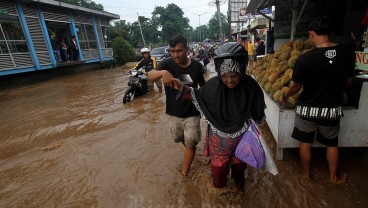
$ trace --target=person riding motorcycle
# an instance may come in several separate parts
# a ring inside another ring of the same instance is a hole
[[[208,55],[204,50],[202,47],[199,51],[198,55],[196,57],[198,61],[203,61],[203,65],[205,66],[203,66],[204,72],[207,72],[207,64],[211,62],[210,61]]]
[[[156,59],[150,55],[151,50],[147,48],[143,48],[142,47],[141,52],[143,58],[142,59],[132,70],[136,69],[137,70],[143,67],[145,67],[145,72],[147,73],[153,69],[157,67]],[[162,92],[162,84],[161,80],[158,80],[155,82],[157,87],[158,88],[160,93]],[[148,81],[148,85],[149,89],[153,89],[153,82]]]

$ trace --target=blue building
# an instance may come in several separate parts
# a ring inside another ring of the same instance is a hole
[[[98,62],[112,59],[113,53],[108,31],[110,21],[114,19],[120,19],[118,15],[103,11],[99,11],[64,3],[53,0],[0,0],[0,76],[47,69],[68,65]],[[53,50],[52,45],[56,43],[60,46],[59,51]],[[76,50],[72,50],[73,38],[75,35]],[[52,35],[54,40],[49,39]],[[77,56],[76,60],[71,59]]]

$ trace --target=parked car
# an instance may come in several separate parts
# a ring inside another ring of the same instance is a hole
[[[166,58],[170,57],[170,55],[168,51],[170,49],[167,47],[159,47],[157,48],[153,48],[151,51],[151,56],[155,58],[157,63],[161,61]]]

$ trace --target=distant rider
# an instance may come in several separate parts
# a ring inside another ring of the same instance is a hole
[[[156,60],[153,56],[152,58],[150,54],[151,51],[147,48],[142,48],[141,51],[143,58],[133,69],[135,69],[137,70],[143,67],[145,67],[145,72],[147,73],[153,69],[156,68],[157,64],[156,65]],[[159,80],[155,81],[156,85],[159,90],[160,93],[162,93],[162,82],[160,78]],[[149,81],[148,80],[148,85],[149,89],[153,89],[153,82]]]
[[[203,61],[204,67],[203,65],[204,72],[207,72],[207,64],[211,62],[210,61],[208,55],[204,50],[202,47],[199,51],[198,55],[196,57],[198,61]]]

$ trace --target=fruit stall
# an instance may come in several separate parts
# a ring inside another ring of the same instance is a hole
[[[299,142],[291,138],[294,122],[295,113],[294,106],[302,89],[296,94],[288,99],[283,106],[279,105],[278,101],[284,92],[288,91],[288,86],[291,79],[295,62],[298,57],[312,48],[309,40],[298,39],[284,44],[272,54],[268,55],[257,60],[257,63],[251,72],[252,75],[257,81],[263,89],[267,108],[265,110],[267,123],[276,141],[277,145],[276,158],[280,160],[283,158],[283,148],[295,148],[299,147]],[[368,147],[368,124],[366,116],[368,115],[368,84],[365,79],[359,78],[354,78],[354,85],[359,86],[355,90],[356,103],[351,105],[348,101],[343,107],[344,116],[341,120],[340,124],[341,128],[339,136],[339,147]],[[314,146],[321,146],[317,142]]]

